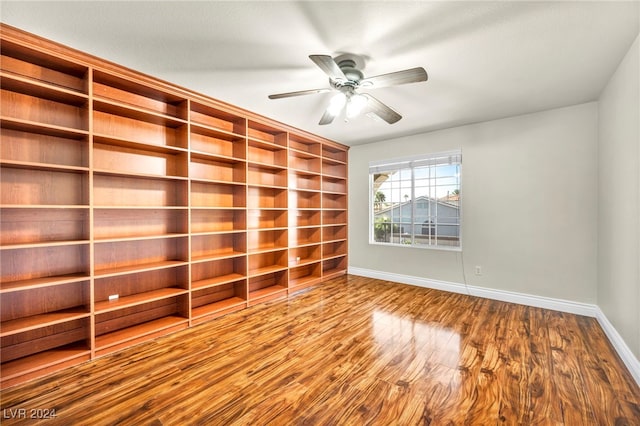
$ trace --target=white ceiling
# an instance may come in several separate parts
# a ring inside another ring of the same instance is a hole
[[[640,2],[586,1],[529,2],[361,1],[327,1],[135,2],[54,2],[2,1],[0,13],[3,22],[297,127],[349,145],[354,145],[595,100],[640,31]],[[329,79],[308,58],[308,54],[334,54],[347,51],[369,57],[364,75],[371,76],[421,66],[428,70],[428,82],[376,89],[372,94],[401,113],[404,119],[392,125],[361,116],[347,123],[340,119],[327,126],[317,125],[330,97],[329,93],[269,101],[268,94],[326,87]]]

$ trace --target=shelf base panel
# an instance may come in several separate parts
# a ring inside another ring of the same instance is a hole
[[[184,329],[188,328],[188,319],[177,316],[169,316],[113,332],[96,338],[96,347],[95,356],[99,357],[152,339]]]
[[[247,301],[238,297],[231,297],[233,298],[225,299],[220,301],[195,308],[192,309],[192,325],[200,324],[225,315],[229,313],[245,309],[247,305]]]
[[[35,378],[41,377],[77,364],[91,360],[91,351],[83,344],[71,344],[58,348],[49,350],[2,364],[0,378],[2,388],[13,386]]]

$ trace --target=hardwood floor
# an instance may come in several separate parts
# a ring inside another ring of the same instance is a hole
[[[343,276],[294,295],[290,299],[256,306],[163,338],[2,391],[2,425],[38,423],[32,419],[19,419],[20,408],[29,416],[37,410],[55,410],[56,418],[40,420],[42,424],[211,425],[337,425],[459,425],[636,425],[640,424],[640,390],[606,339],[596,319],[354,276]]]

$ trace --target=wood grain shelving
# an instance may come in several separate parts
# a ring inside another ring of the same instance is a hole
[[[287,295],[291,292],[347,271],[347,147],[327,140],[2,24],[0,24],[0,133],[0,263],[2,388],[254,305]]]

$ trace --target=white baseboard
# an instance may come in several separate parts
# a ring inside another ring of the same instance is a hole
[[[496,300],[564,312],[596,318],[610,341],[636,381],[640,386],[640,363],[619,334],[597,305],[570,301],[527,294],[495,289],[473,286],[467,286],[463,284],[374,270],[349,266],[347,270],[349,274],[440,290]]]
[[[618,332],[598,306],[597,310],[596,317],[603,330],[620,357],[623,361],[640,387],[640,361],[635,356],[625,342]]]

